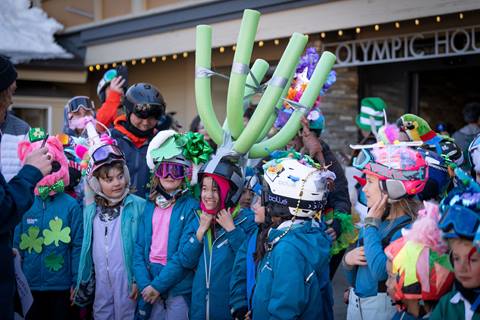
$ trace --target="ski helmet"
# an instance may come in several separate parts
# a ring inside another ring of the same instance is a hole
[[[152,117],[159,119],[165,114],[166,105],[164,100],[158,89],[152,85],[147,83],[138,83],[131,86],[127,91],[123,99],[123,104],[126,110],[127,120],[132,112],[138,117],[144,119]]]

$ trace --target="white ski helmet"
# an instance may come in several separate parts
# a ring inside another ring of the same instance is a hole
[[[311,218],[317,212],[323,209],[325,206],[328,193],[328,182],[335,180],[335,174],[328,170],[314,166],[304,159],[285,158],[281,159],[275,159],[264,165],[264,181],[266,185],[262,194],[264,204],[272,203],[288,207],[290,212],[294,216]]]

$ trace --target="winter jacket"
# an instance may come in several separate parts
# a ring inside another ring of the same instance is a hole
[[[252,297],[256,279],[256,266],[253,255],[256,250],[256,242],[258,234],[258,228],[256,228],[249,236],[239,249],[236,255],[231,277],[230,288],[230,305],[233,311],[244,309],[251,310],[251,299]]]
[[[9,183],[6,182],[2,174],[0,172],[0,314],[6,319],[13,319],[13,302],[15,281],[12,250],[11,247],[11,237],[15,227],[21,220],[22,214],[29,209],[34,201],[34,195],[33,191],[35,186],[43,177],[41,172],[36,168],[30,165],[25,165],[16,176],[11,179]]]
[[[331,242],[320,226],[315,222],[308,220],[293,225],[291,229],[274,246],[272,251],[268,252],[259,264],[257,271],[257,279],[253,299],[253,319],[333,319],[333,301],[332,290],[329,278],[329,254]],[[270,242],[283,234],[287,228],[271,229],[268,238]]]
[[[134,280],[133,267],[133,253],[138,226],[145,207],[145,200],[134,195],[128,195],[124,201],[122,211],[120,216],[121,220],[121,230],[124,260],[127,271],[129,283],[129,290]],[[91,203],[84,208],[83,215],[84,218],[83,223],[84,234],[80,258],[76,287],[77,292],[81,283],[88,283],[91,279],[94,270],[93,265],[92,249],[93,237],[93,223],[96,213],[96,203]]]
[[[363,245],[367,264],[366,266],[344,266],[348,282],[353,286],[355,294],[361,298],[376,296],[378,291],[379,282],[384,282],[387,278],[386,264],[387,258],[384,252],[384,248],[393,241],[401,237],[401,226],[408,227],[411,221],[410,217],[405,214],[393,220],[388,220],[382,221],[378,229],[374,227],[363,228],[356,245],[358,247]],[[384,240],[390,236],[390,242]],[[382,241],[387,242],[383,246]]]
[[[59,193],[43,200],[37,195],[32,206],[24,215],[20,224],[15,228],[14,247],[18,249],[22,258],[22,269],[32,290],[40,291],[61,290],[68,290],[75,284],[76,280],[83,235],[82,220],[82,213],[78,202],[70,196],[64,193]]]
[[[148,191],[147,185],[149,181],[150,174],[149,169],[146,163],[146,156],[149,140],[147,140],[139,147],[136,146],[129,137],[117,129],[111,130],[112,137],[116,140],[119,147],[125,155],[126,159],[126,163],[129,170],[131,182],[129,183],[136,189],[135,194],[145,199]]]
[[[107,127],[111,127],[115,119],[117,118],[120,106],[121,108],[121,102],[122,94],[115,91],[110,90],[108,96],[107,94],[106,100],[102,105],[96,112],[96,119]]]
[[[455,289],[444,295],[433,310],[428,320],[460,319],[466,319],[465,314],[465,305],[462,299],[463,298],[458,290]],[[480,312],[478,311],[473,313],[472,320],[480,320]]]
[[[179,248],[180,240],[186,229],[195,218],[196,212],[199,206],[198,201],[189,195],[184,195],[175,202],[170,219],[168,238],[167,257],[167,264],[163,266],[158,276],[154,278],[150,272],[150,252],[152,237],[152,220],[155,208],[155,204],[149,200],[146,205],[143,216],[139,222],[137,238],[134,251],[134,258],[133,265],[136,282],[140,292],[149,285],[151,285],[164,296],[170,296],[174,297],[180,295],[190,294],[193,278],[193,271],[189,269],[185,269],[178,265],[169,263],[174,257]]]
[[[456,131],[452,136],[452,137],[455,141],[455,142],[461,149],[464,153],[466,155],[468,151],[468,148],[470,144],[473,140],[480,132],[480,126],[476,124],[469,124]]]
[[[211,228],[205,235],[203,239],[203,243],[199,242],[196,236],[196,232],[199,226],[199,212],[190,225],[186,234],[182,239],[182,244],[178,256],[178,261],[183,267],[192,269],[196,268],[192,289],[192,298],[190,312],[190,319],[208,319],[216,320],[231,319],[229,300],[229,288],[234,260],[239,248],[247,238],[247,236],[256,226],[253,217],[253,212],[249,209],[243,209],[233,218],[236,228],[230,232],[226,232],[220,225],[216,224],[216,237],[212,236]]]
[[[17,152],[18,143],[24,140],[30,128],[26,122],[8,112],[5,121],[0,126],[0,171],[7,182],[17,174],[22,167]]]

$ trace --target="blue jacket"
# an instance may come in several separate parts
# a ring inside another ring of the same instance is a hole
[[[133,254],[138,225],[144,210],[145,204],[145,200],[139,197],[130,194],[125,198],[121,215],[121,232],[123,247],[124,260],[129,283],[129,291],[134,280],[133,269]],[[94,202],[84,208],[83,214],[84,218],[84,233],[76,286],[77,292],[81,283],[88,283],[94,273],[92,252],[93,228],[93,223],[96,213],[96,203]]]
[[[257,279],[253,299],[253,319],[333,319],[333,301],[332,290],[329,278],[329,262],[331,241],[322,228],[310,220],[308,220],[293,226],[287,234],[277,242],[272,251],[268,252],[259,264],[257,270]],[[268,238],[270,242],[284,233],[286,229],[271,229]]]
[[[64,193],[60,193],[43,200],[37,196],[32,206],[24,215],[20,223],[15,230],[14,247],[18,249],[22,258],[22,268],[32,290],[42,291],[57,290],[67,290],[74,286],[76,280],[83,234],[82,225],[82,214],[79,204],[75,199]],[[36,246],[32,245],[35,241]]]
[[[145,199],[148,192],[147,184],[149,183],[150,173],[149,169],[146,163],[146,157],[149,141],[147,141],[138,149],[129,138],[119,131],[113,128],[111,131],[112,138],[116,140],[119,147],[125,155],[127,167],[128,167],[132,186],[134,186],[136,190],[135,194]]]
[[[168,263],[173,259],[175,254],[179,250],[181,236],[186,232],[187,226],[195,219],[196,211],[199,206],[198,201],[189,195],[186,195],[179,198],[174,204],[169,226],[169,233],[167,253],[167,263],[157,277],[153,278],[150,272],[150,251],[152,239],[152,222],[155,206],[154,202],[148,201],[138,227],[138,232],[134,252],[134,260],[133,265],[135,278],[140,292],[148,285],[152,285],[162,295],[168,295],[173,297],[179,295],[190,294],[193,278],[193,271],[182,267],[174,263]]]
[[[253,255],[256,250],[256,242],[259,231],[257,227],[249,236],[239,249],[236,255],[231,277],[230,288],[230,305],[233,311],[245,308],[251,311],[251,300],[256,278],[256,266]]]
[[[373,227],[364,228],[360,234],[356,245],[361,247],[361,243],[364,242],[364,251],[367,262],[367,266],[357,266],[350,269],[345,269],[348,282],[354,287],[355,294],[361,297],[369,297],[377,295],[378,283],[387,279],[386,263],[387,259],[382,244],[382,239],[386,237],[398,225],[405,223],[410,219],[406,214],[393,220],[386,220],[381,223],[378,229]],[[390,237],[390,243],[401,237],[401,228]]]
[[[213,239],[210,232],[205,235],[202,243],[197,240],[196,236],[196,232],[199,226],[199,217],[193,220],[189,227],[187,232],[182,239],[181,249],[178,254],[178,262],[185,268],[193,269],[196,268],[192,289],[192,299],[190,311],[191,314],[190,319],[231,319],[229,300],[229,285],[234,261],[236,253],[249,234],[256,226],[253,216],[253,212],[249,209],[242,209],[237,216],[233,217],[236,228],[232,232],[227,232],[218,224],[215,225],[217,238]]]

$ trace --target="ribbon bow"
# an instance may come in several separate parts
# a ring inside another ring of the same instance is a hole
[[[183,148],[183,153],[184,157],[192,162],[197,165],[201,163],[205,163],[209,161],[210,156],[213,152],[213,148],[206,142],[203,135],[199,133],[188,132],[183,135],[180,135],[176,140],[177,145]]]
[[[64,182],[63,180],[59,180],[52,185],[50,186],[39,186],[38,189],[39,196],[44,200],[49,196],[50,192],[52,192],[59,193],[64,191]]]

